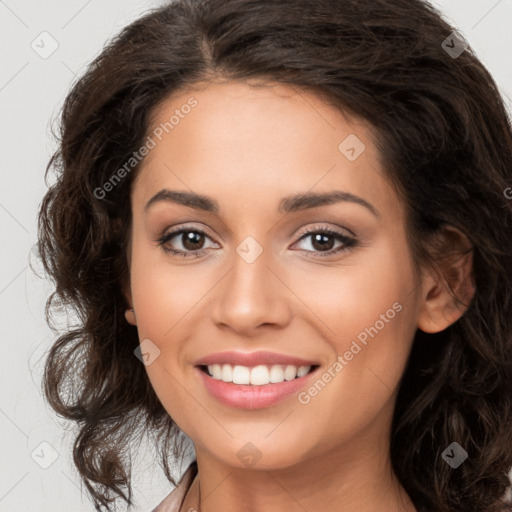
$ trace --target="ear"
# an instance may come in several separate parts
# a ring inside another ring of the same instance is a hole
[[[136,326],[137,324],[135,313],[133,306],[131,290],[129,283],[123,286],[122,292],[128,305],[127,309],[125,311],[125,317],[127,322],[132,325]]]
[[[132,298],[130,277],[131,257],[132,254],[131,249],[131,233],[130,235],[130,239],[128,243],[127,258],[127,272],[122,279],[121,289],[127,305],[127,309],[125,311],[125,317],[127,322],[132,325],[136,326],[137,324],[135,313],[133,306],[133,302]],[[118,229],[122,229],[121,227]]]
[[[437,333],[447,328],[459,319],[467,310],[476,290],[473,275],[473,248],[471,243],[463,233],[453,226],[445,225],[435,234],[431,248],[437,268],[426,270],[422,277],[422,294],[418,322],[418,328],[427,333]]]

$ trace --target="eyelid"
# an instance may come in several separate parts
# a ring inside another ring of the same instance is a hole
[[[357,238],[357,236],[354,232],[349,229],[345,227],[338,227],[334,228],[326,225],[312,225],[314,226],[307,227],[300,231],[296,236],[299,238],[303,237],[304,235],[319,232],[327,232],[334,235],[339,235],[344,236],[348,238]],[[348,232],[348,234],[343,233],[342,230]]]
[[[198,225],[183,223],[185,224],[180,224],[168,226],[161,232],[162,234],[158,236],[157,241],[163,237],[167,237],[169,234],[174,236],[180,232],[187,231],[196,231],[202,233],[206,235],[211,239],[215,238],[209,234],[209,229],[201,226],[202,225]]]

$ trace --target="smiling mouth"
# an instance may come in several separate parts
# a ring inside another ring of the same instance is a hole
[[[200,370],[212,378],[223,382],[244,385],[261,386],[271,384],[277,384],[286,381],[290,381],[302,378],[318,368],[318,365],[297,366],[291,365],[281,365],[277,364],[269,365],[259,365],[251,367],[239,365],[223,364],[213,364],[211,365],[199,365]]]

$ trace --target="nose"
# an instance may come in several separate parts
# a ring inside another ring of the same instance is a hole
[[[250,264],[235,252],[233,259],[233,266],[216,288],[216,299],[213,306],[213,320],[217,326],[223,329],[229,329],[245,337],[255,337],[264,326],[278,328],[283,328],[290,322],[291,316],[290,291],[279,277],[279,269],[270,267],[265,252]]]

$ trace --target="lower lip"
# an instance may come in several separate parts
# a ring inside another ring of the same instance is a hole
[[[284,381],[280,383],[273,383],[265,385],[244,385],[229,383],[215,379],[203,371],[198,367],[196,367],[203,381],[206,388],[210,393],[213,396],[221,402],[229,406],[244,409],[257,409],[269,407],[282,401],[296,393],[305,386],[309,378],[315,373],[318,368],[316,368],[305,376],[288,381]]]

